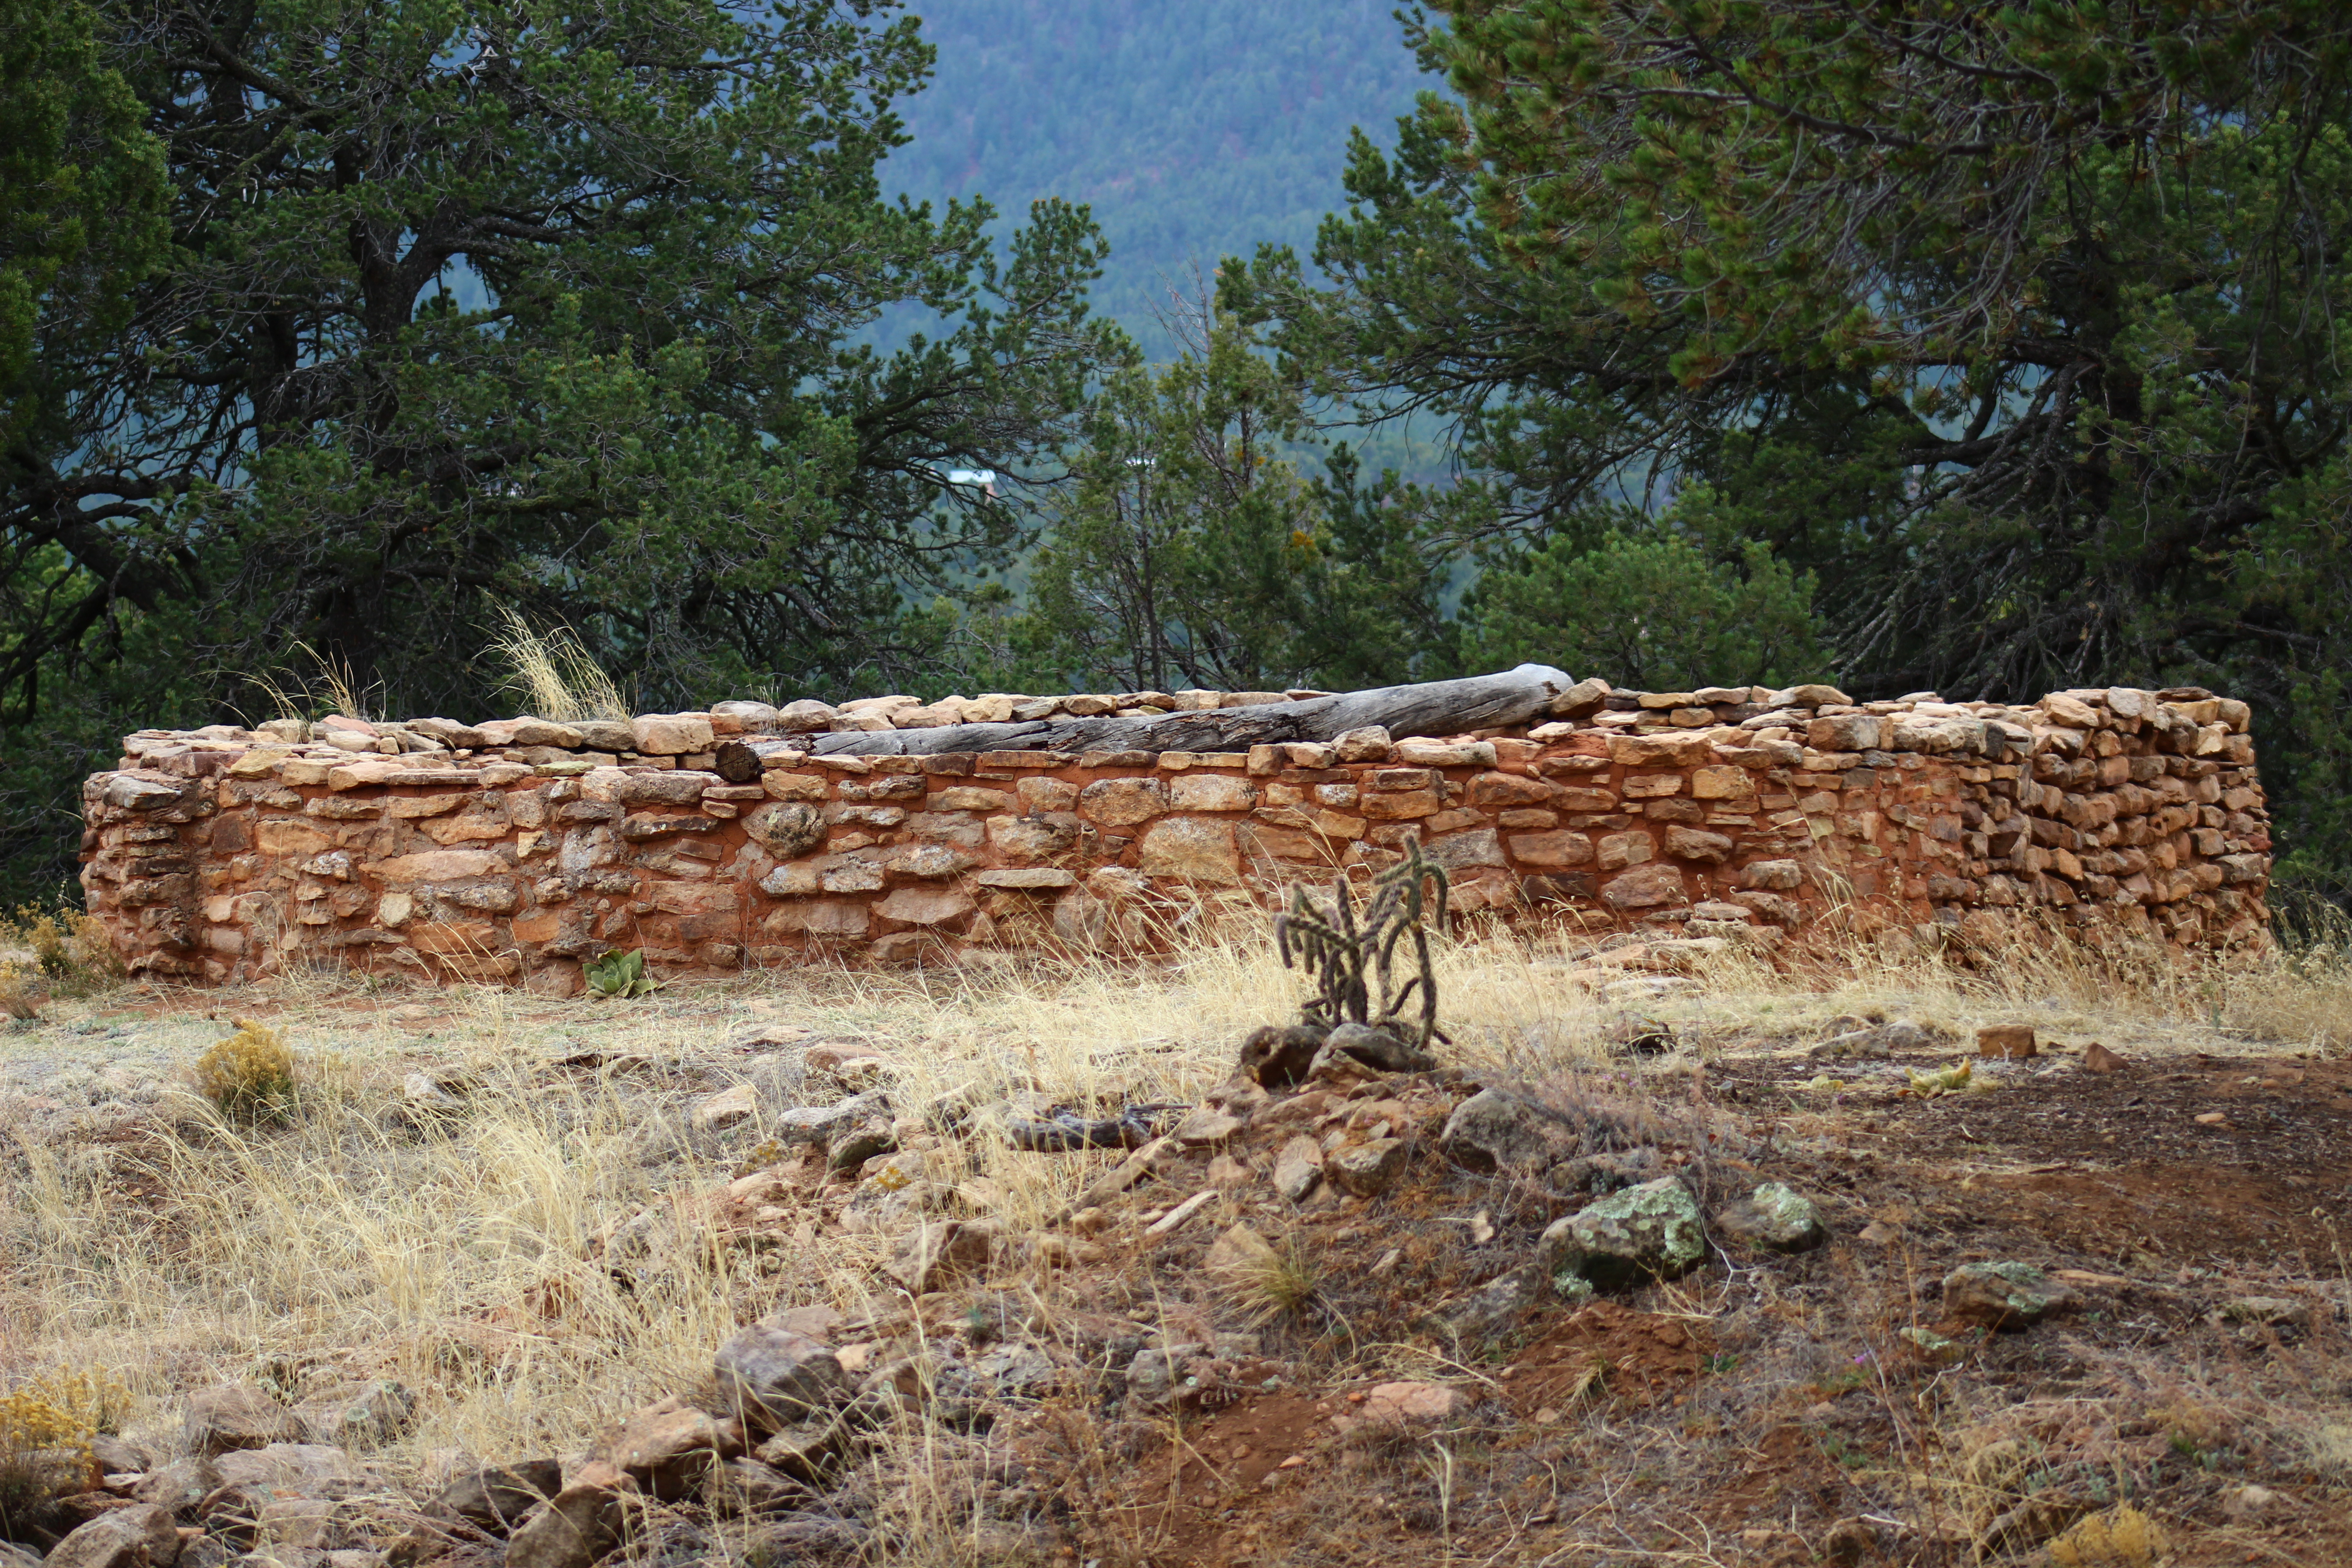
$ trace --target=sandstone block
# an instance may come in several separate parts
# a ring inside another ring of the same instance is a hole
[[[1245,778],[1220,773],[1188,773],[1176,777],[1169,787],[1171,808],[1181,812],[1224,812],[1250,810],[1256,805],[1259,797],[1258,788]]]
[[[763,921],[763,928],[774,934],[803,933],[813,937],[836,939],[863,938],[866,933],[869,921],[866,904],[841,899],[795,900],[782,906]]]
[[[1144,835],[1140,844],[1140,868],[1146,876],[1173,878],[1209,885],[1234,886],[1241,882],[1240,858],[1233,827],[1229,823],[1196,817],[1181,817],[1155,823]]]
[[[1627,867],[1651,861],[1654,856],[1654,844],[1649,834],[1642,831],[1625,831],[1603,836],[1598,842],[1597,854],[1599,868],[1604,871],[1621,870]]]
[[[939,926],[959,921],[971,914],[977,906],[969,895],[950,889],[908,887],[896,889],[875,907],[875,912],[886,920],[916,926]]]
[[[1741,873],[1742,887],[1754,889],[1792,890],[1800,887],[1802,881],[1802,869],[1800,863],[1792,859],[1775,859],[1753,862],[1743,868]]]
[[[1548,832],[1514,835],[1507,841],[1512,858],[1527,864],[1548,867],[1570,867],[1592,864],[1595,858],[1593,846],[1586,834],[1562,830]]]
[[[1870,714],[1843,714],[1814,719],[1807,724],[1805,743],[1820,752],[1857,752],[1875,749],[1879,743],[1882,728],[1880,718]]]
[[[707,714],[701,713],[637,715],[631,723],[634,750],[649,756],[678,756],[710,752],[715,748],[717,737]]]
[[[1664,847],[1668,856],[1718,864],[1728,858],[1735,847],[1734,840],[1723,835],[1692,827],[1675,826],[1668,827],[1664,836]]]
[[[1042,868],[1010,868],[981,871],[973,880],[982,887],[1025,890],[1058,889],[1075,885],[1076,874],[1065,869]]]
[[[1712,746],[1704,736],[1693,733],[1649,735],[1612,735],[1609,740],[1610,760],[1625,767],[1695,767],[1714,762]]]
[[[1451,871],[1458,871],[1475,867],[1500,867],[1507,864],[1496,830],[1489,827],[1444,834],[1429,839],[1424,847],[1428,858]]]
[[[1423,788],[1397,791],[1372,791],[1359,795],[1358,810],[1365,819],[1384,821],[1413,820],[1433,815],[1442,808],[1442,800],[1434,789]]]
[[[2038,1054],[2036,1036],[2032,1026],[2025,1025],[2002,1025],[1979,1028],[1976,1036],[1979,1057],[2012,1059],[2032,1058]]]
[[[1469,799],[1473,805],[1490,807],[1542,805],[1549,803],[1555,792],[1555,787],[1541,780],[1521,774],[1490,772],[1476,775],[1469,783]]]
[[[1703,800],[1741,800],[1753,796],[1756,792],[1754,777],[1747,769],[1737,766],[1717,765],[1697,768],[1691,776],[1691,794],[1696,798]]]
[[[264,818],[255,827],[256,846],[262,854],[289,857],[312,854],[331,848],[335,841],[328,832],[308,822],[295,819],[275,819]]]
[[[1387,762],[1393,755],[1393,744],[1389,731],[1382,726],[1365,726],[1342,732],[1332,742],[1338,760],[1344,763]]]
[[[1171,808],[1168,784],[1155,777],[1101,779],[1087,785],[1077,795],[1078,814],[1106,826],[1132,826],[1165,814]]]
[[[452,881],[478,877],[502,874],[511,869],[503,858],[488,851],[445,849],[415,853],[378,861],[365,868],[382,881],[395,884]]]
[[[1680,871],[1668,863],[1654,862],[1621,873],[1602,887],[1600,896],[1603,901],[1619,910],[1625,910],[1681,904],[1687,900]]]

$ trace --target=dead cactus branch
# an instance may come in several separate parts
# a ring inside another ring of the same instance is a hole
[[[1348,1022],[1371,1025],[1419,1047],[1448,1038],[1436,1026],[1437,996],[1424,915],[1442,926],[1448,906],[1448,873],[1424,855],[1417,837],[1406,840],[1402,860],[1374,877],[1370,895],[1360,912],[1345,876],[1335,881],[1328,901],[1318,899],[1304,884],[1293,885],[1288,909],[1274,921],[1278,947],[1285,967],[1305,967],[1314,977],[1316,994],[1301,1006],[1304,1022],[1328,1029]],[[1410,935],[1416,970],[1392,989],[1397,948]],[[1408,1021],[1402,1015],[1418,993],[1419,1018]]]

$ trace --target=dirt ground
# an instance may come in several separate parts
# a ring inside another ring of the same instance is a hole
[[[858,1366],[916,1365],[919,1405],[795,1516],[755,1529],[677,1499],[628,1552],[637,1562],[1096,1563],[1107,1568],[1442,1563],[1598,1568],[2013,1563],[2139,1567],[2352,1563],[2352,1269],[2340,1232],[2352,1182],[2352,1060],[2178,995],[1990,985],[1967,973],[1877,975],[1826,986],[1733,976],[1672,992],[1638,1014],[1579,987],[1548,955],[1458,951],[1446,978],[1461,1022],[1446,1071],[1339,1094],[1330,1109],[1157,1167],[1078,1226],[1071,1205],[1126,1152],[1018,1153],[980,1131],[907,1138],[917,1192],[999,1227],[999,1264],[940,1291],[909,1298],[881,1272],[916,1211],[881,1187],[776,1149],[774,1119],[882,1084],[902,1115],[952,1090],[1042,1111],[1198,1102],[1250,1024],[1281,1016],[1295,983],[1255,952],[1058,975],[763,976],[737,986],[678,987],[631,1007],[322,983],[300,993],[110,993],[0,1033],[0,1384],[100,1364],[130,1390],[126,1433],[163,1449],[187,1389],[273,1366],[287,1379],[394,1375],[419,1396],[416,1423],[366,1459],[384,1494],[422,1504],[458,1452],[494,1461],[552,1453],[572,1470],[614,1419],[707,1377],[711,1346],[764,1311],[822,1307]],[[1540,1175],[1472,1172],[1436,1146],[1446,1110],[1486,1084],[1526,1084],[1719,1206],[1771,1180],[1815,1202],[1830,1239],[1798,1254],[1747,1251],[1717,1236],[1693,1272],[1579,1300],[1546,1289],[1476,1332],[1433,1328],[1433,1313],[1527,1262],[1542,1228],[1591,1199]],[[270,1023],[303,1048],[317,1107],[292,1126],[232,1131],[192,1100],[188,1064],[241,1016]],[[1380,1197],[1274,1195],[1273,1152],[1304,1127],[1348,1137],[1375,1114],[1411,1145],[1403,1179]],[[1964,1263],[2026,1263],[2071,1293],[2071,1307],[2030,1328],[1996,1333],[1947,1312],[1943,1280]],[[1236,1223],[1271,1241],[1301,1282],[1278,1302],[1217,1276],[1208,1249]],[[1985,1024],[2037,1024],[2043,1055],[1973,1066],[1970,1088],[1934,1091]],[[1365,1403],[1400,1382],[1451,1391],[1438,1418],[1368,1422]],[[1913,1018],[1921,1030],[1878,1056],[1821,1054],[1843,1033]],[[1028,1344],[1054,1371],[1019,1387],[973,1372]],[[1188,1345],[1164,1399],[1144,1397],[1134,1357]],[[748,1083],[758,1113],[719,1126],[698,1109]],[[729,1184],[767,1172],[759,1214],[728,1207]],[[374,1568],[305,1558],[261,1542],[278,1568]],[[1188,1225],[1153,1228],[1193,1193],[1216,1194]],[[2110,1071],[2085,1065],[2094,1039],[2123,1057]]]

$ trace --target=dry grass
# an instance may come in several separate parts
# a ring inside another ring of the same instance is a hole
[[[455,1446],[491,1458],[577,1450],[601,1424],[703,1377],[711,1348],[742,1321],[781,1303],[883,1307],[876,1271],[887,1238],[856,1234],[759,1251],[730,1247],[697,1221],[694,1198],[725,1182],[760,1130],[729,1145],[689,1130],[689,1107],[746,1065],[721,1047],[750,1026],[793,1026],[887,1055],[896,1104],[1025,1102],[1090,1107],[1191,1100],[1223,1075],[1243,1033],[1295,1012],[1304,983],[1276,962],[1258,926],[1205,922],[1167,963],[1019,961],[887,973],[812,968],[719,985],[677,984],[625,1010],[551,1003],[499,989],[383,990],[339,974],[296,975],[262,992],[173,999],[167,1032],[184,1068],[218,1031],[194,1013],[264,1013],[310,1065],[299,1115],[284,1127],[250,1126],[190,1091],[170,1098],[139,1139],[100,1147],[18,1138],[1,1163],[0,1384],[58,1369],[101,1368],[130,1390],[133,1426],[167,1422],[185,1388],[276,1360],[318,1378],[394,1376],[424,1394],[423,1418],[390,1456],[394,1472],[422,1473],[425,1449]],[[1986,965],[1858,946],[1848,963],[1799,976],[1728,960],[1669,994],[1612,1001],[1564,980],[1584,960],[1564,937],[1498,932],[1439,945],[1435,969],[1454,1058],[1480,1071],[1571,1076],[1606,1061],[1610,1029],[1633,1006],[1711,1051],[1736,1040],[1813,1040],[1840,1014],[1911,1016],[1956,1032],[2016,1017],[2140,1052],[2338,1050],[2352,974],[2340,951],[2299,951],[2200,972],[2045,944]],[[979,1453],[959,1434],[916,1424],[896,1435],[920,1478],[890,1504],[940,1563],[982,1556]],[[1065,1205],[1101,1162],[1021,1155],[984,1137],[954,1143],[957,1178],[992,1183],[1007,1228],[1024,1232]],[[422,1062],[457,1089],[463,1112],[440,1117],[404,1110],[402,1079]],[[2330,1475],[2352,1468],[2352,1427],[2321,1423],[2284,1435]],[[582,1047],[650,1058],[646,1075],[549,1072],[540,1065]],[[1914,1463],[1917,1486],[1974,1514],[1964,1456]],[[1257,1293],[1295,1319],[1316,1295],[1315,1268],[1297,1261]],[[1990,1418],[1958,1407],[1908,1417],[1943,1430]],[[1366,1356],[1426,1373],[1405,1347],[1365,1347]],[[1676,1560],[1708,1562],[1702,1542]]]
[[[503,684],[520,697],[532,713],[557,723],[587,720],[628,720],[633,710],[625,695],[570,627],[560,625],[538,629],[511,609],[500,611],[500,629],[489,646],[489,653],[508,667]]]

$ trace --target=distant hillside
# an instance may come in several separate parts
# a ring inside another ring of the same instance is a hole
[[[1261,240],[1288,241],[1307,254],[1319,217],[1341,203],[1339,179],[1349,127],[1359,125],[1385,143],[1423,82],[1385,0],[938,0],[919,9],[926,34],[940,50],[936,80],[901,107],[915,140],[885,165],[884,182],[920,200],[983,194],[1014,219],[1034,197],[1056,195],[1091,205],[1115,248],[1098,305],[1123,319],[1155,358],[1168,349],[1151,317],[1170,281],[1183,289],[1223,254],[1246,254]]]

